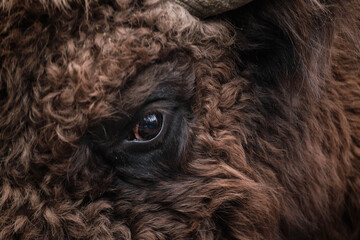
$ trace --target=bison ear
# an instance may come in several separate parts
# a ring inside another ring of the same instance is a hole
[[[190,13],[200,18],[205,18],[209,16],[213,16],[216,15],[232,10],[236,9],[252,1],[253,0],[175,0],[175,2],[187,9]]]

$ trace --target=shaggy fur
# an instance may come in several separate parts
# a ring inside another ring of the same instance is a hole
[[[204,20],[195,19],[186,10],[170,1],[152,0],[31,0],[0,0],[0,239],[294,239],[360,239],[360,59],[359,48],[360,4],[358,0],[257,0],[235,11]],[[125,147],[123,140],[141,114],[149,110],[162,112],[167,116],[162,137],[154,144],[141,146],[134,142]]]

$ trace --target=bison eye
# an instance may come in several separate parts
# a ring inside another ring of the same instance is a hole
[[[157,137],[161,131],[163,126],[163,115],[160,113],[157,112],[153,113],[149,113],[145,115],[137,122],[135,126],[131,131],[128,136],[128,140],[137,141],[148,141],[153,139]]]

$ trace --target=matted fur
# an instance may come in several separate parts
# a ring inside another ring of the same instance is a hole
[[[0,239],[360,239],[360,74],[359,33],[360,5],[358,0],[257,0],[236,11],[202,21],[193,17],[183,8],[169,1],[151,0],[116,0],[112,1],[80,0],[1,0],[0,8]],[[156,89],[163,85],[169,88],[173,101],[180,104],[184,125],[178,138],[179,151],[173,159],[156,159],[161,163],[143,164],[125,179],[126,170],[108,163],[96,152],[96,146],[110,147],[106,136],[101,136],[99,129],[109,126],[116,132],[125,131],[120,123],[138,111]]]

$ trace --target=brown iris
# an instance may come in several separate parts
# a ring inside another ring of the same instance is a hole
[[[150,140],[154,138],[158,135],[162,128],[162,124],[163,120],[162,114],[158,113],[150,113],[146,115],[137,123],[128,136],[128,140],[146,141]]]

